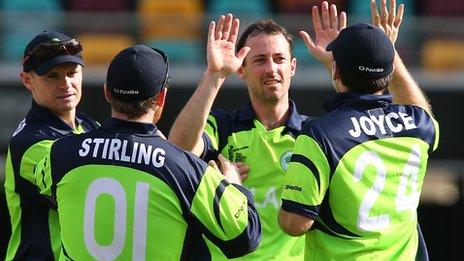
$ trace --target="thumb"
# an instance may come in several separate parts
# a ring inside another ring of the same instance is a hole
[[[244,60],[246,56],[249,52],[251,49],[252,48],[246,46],[244,47],[240,50],[239,51],[237,54],[237,58],[241,60],[242,61]]]
[[[214,160],[210,160],[208,163],[208,165],[217,170],[219,170],[219,169],[215,161]]]
[[[305,31],[300,31],[300,33],[299,33],[303,40],[306,46],[311,53],[313,53],[316,48],[314,42],[309,34]]]

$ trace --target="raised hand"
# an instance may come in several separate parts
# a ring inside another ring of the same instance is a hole
[[[380,15],[377,8],[376,1],[372,0],[371,3],[371,8],[372,24],[382,29],[388,36],[394,45],[398,36],[399,28],[401,24],[403,18],[404,10],[404,5],[400,4],[399,8],[397,13],[396,10],[396,0],[390,0],[390,5],[388,10],[387,7],[386,0],[381,0]]]
[[[346,12],[341,12],[339,18],[336,5],[332,4],[329,11],[329,6],[327,1],[323,1],[321,8],[321,15],[317,6],[312,7],[312,18],[315,35],[315,42],[306,31],[300,31],[300,35],[303,39],[310,53],[328,68],[331,69],[332,53],[326,51],[327,45],[336,38],[341,30],[346,27],[347,21]]]
[[[229,14],[225,15],[221,15],[216,24],[213,20],[210,24],[208,33],[207,50],[207,58],[208,66],[207,71],[218,74],[221,77],[225,77],[236,71],[242,64],[245,57],[248,53],[250,49],[249,47],[243,47],[236,55],[235,49],[239,28],[239,18],[233,18],[233,14]]]

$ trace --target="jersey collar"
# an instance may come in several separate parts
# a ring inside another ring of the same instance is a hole
[[[150,123],[145,123],[129,121],[113,118],[111,118],[103,124],[101,128],[107,131],[120,133],[127,134],[152,135],[157,134],[157,129],[155,125]]]
[[[39,105],[33,99],[32,103],[31,108],[28,113],[27,117],[36,119],[39,123],[44,124],[46,124],[57,130],[58,132],[67,133],[74,131],[72,128],[57,116],[51,112],[51,111],[46,108]],[[81,126],[82,124],[82,119],[81,119],[76,116],[75,120],[77,124],[77,126]]]
[[[300,131],[302,124],[305,120],[306,118],[298,113],[295,102],[293,100],[289,100],[289,104],[290,114],[289,118],[285,125],[285,130],[287,131],[296,132],[296,133]],[[252,106],[251,101],[248,101],[239,111],[239,120],[242,121],[251,121],[255,119],[256,119],[256,115]]]
[[[324,109],[329,112],[333,111],[343,105],[347,104],[351,104],[368,109],[376,107],[385,107],[392,103],[392,95],[382,95],[364,94],[349,92],[344,92],[342,93],[338,93],[329,98],[324,104]]]

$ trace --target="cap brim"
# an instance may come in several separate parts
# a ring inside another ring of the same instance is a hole
[[[82,66],[84,66],[84,62],[83,61],[80,57],[72,55],[62,55],[53,58],[45,62],[33,70],[36,74],[41,76],[45,74],[51,69],[56,66],[60,64],[67,63],[76,63]]]

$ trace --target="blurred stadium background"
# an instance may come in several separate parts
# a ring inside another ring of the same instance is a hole
[[[327,72],[311,58],[298,34],[299,29],[311,29],[310,7],[321,4],[321,0],[112,0],[0,0],[0,116],[0,161],[1,199],[0,258],[3,259],[6,243],[9,237],[9,218],[3,193],[4,165],[9,137],[25,115],[31,103],[31,96],[18,79],[21,68],[22,53],[25,46],[32,37],[44,30],[56,30],[74,36],[83,43],[86,66],[84,73],[84,97],[78,110],[103,122],[110,114],[102,93],[107,64],[118,51],[136,43],[142,43],[165,50],[169,54],[171,65],[171,78],[167,106],[159,127],[167,134],[175,117],[192,93],[205,67],[205,50],[206,29],[209,21],[224,13],[231,12],[240,18],[242,30],[250,23],[260,18],[270,17],[286,27],[295,35],[294,54],[298,60],[298,69],[291,88],[291,96],[299,105],[301,111],[313,115],[323,114],[322,104],[327,96],[333,93]],[[432,155],[419,207],[419,218],[432,260],[449,260],[462,258],[463,241],[460,237],[464,232],[464,155],[461,138],[464,130],[464,0],[396,0],[406,5],[406,13],[397,44],[397,48],[407,65],[430,99],[436,116],[441,125],[441,141],[438,151]],[[227,81],[214,105],[229,110],[246,101],[247,97],[246,89],[236,76]],[[370,21],[369,0],[330,0],[349,14],[348,22]]]

